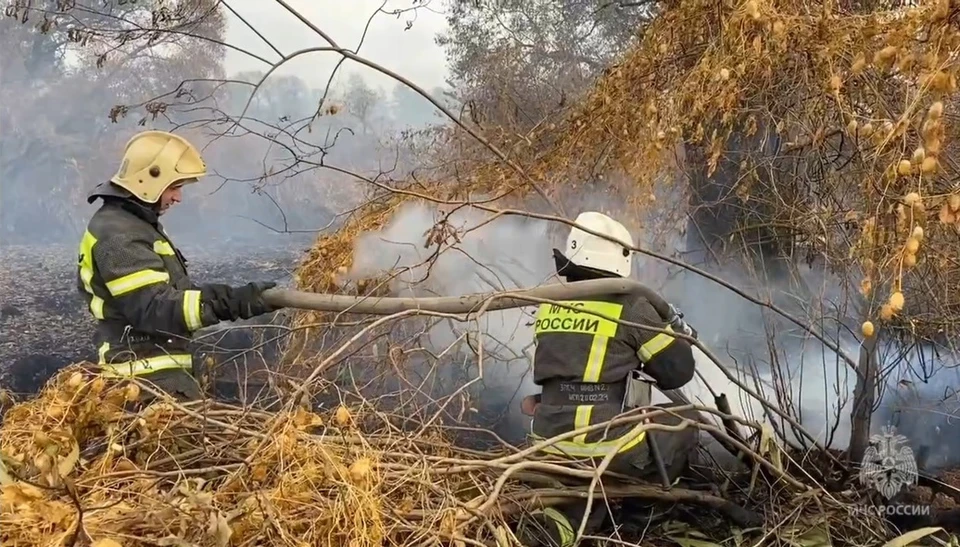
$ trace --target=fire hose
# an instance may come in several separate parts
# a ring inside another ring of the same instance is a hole
[[[641,283],[627,279],[601,279],[595,280],[545,285],[534,288],[451,297],[403,298],[387,297],[360,297],[314,293],[291,290],[271,289],[264,292],[264,299],[273,306],[313,311],[383,315],[418,310],[441,313],[466,314],[525,307],[546,301],[589,299],[614,294],[636,294],[644,296],[677,332],[685,332],[681,313],[657,293]],[[716,409],[724,416],[721,421],[727,435],[744,445],[744,438],[734,420],[730,418],[731,410],[726,394],[716,392],[697,370],[698,375],[713,397]],[[650,449],[665,489],[670,487],[669,481],[659,448],[651,435]],[[741,451],[712,426],[706,430],[727,450],[736,457],[742,457]],[[921,472],[920,479],[932,487],[934,481],[946,487],[952,496],[960,502],[960,491]],[[675,404],[689,405],[690,401],[681,391],[674,390],[661,392]],[[699,420],[709,424],[708,419],[698,412]]]
[[[264,301],[276,307],[291,308],[311,311],[383,315],[419,310],[426,312],[457,314],[475,314],[484,312],[525,307],[546,301],[578,300],[595,298],[617,294],[633,294],[643,296],[675,331],[690,335],[693,331],[684,323],[682,313],[653,290],[642,283],[628,279],[598,279],[594,280],[544,285],[533,288],[450,297],[359,297],[278,289],[269,289],[263,293]],[[666,471],[658,447],[652,442],[651,451],[665,487],[669,487]],[[719,412],[729,415],[730,409],[725,394],[715,394],[711,388]],[[691,403],[683,393],[675,390],[663,393],[674,403],[685,405]],[[720,433],[708,428],[713,437],[736,456],[737,452]],[[741,441],[732,420],[724,419],[724,425],[728,434]],[[700,414],[700,420],[707,424],[707,419]]]

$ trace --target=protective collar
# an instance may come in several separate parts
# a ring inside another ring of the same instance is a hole
[[[87,202],[93,204],[98,198],[103,199],[104,203],[115,203],[124,209],[155,226],[159,225],[159,215],[155,206],[147,204],[137,199],[133,194],[122,188],[110,182],[105,182],[98,185],[88,194]]]

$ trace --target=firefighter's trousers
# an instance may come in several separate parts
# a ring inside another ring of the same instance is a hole
[[[579,500],[568,505],[536,512],[519,525],[517,536],[525,547],[567,547],[572,545],[587,508],[587,502]],[[648,439],[652,436],[658,446],[671,484],[675,483],[686,468],[698,441],[698,428],[688,427],[678,432],[651,430],[646,433]],[[657,484],[661,483],[659,472],[652,455],[649,441],[645,441],[614,457],[607,470]],[[606,504],[595,500],[583,535],[595,535],[604,524],[607,514]],[[696,422],[696,411],[660,415],[652,418],[652,422],[668,425],[678,425],[682,420],[681,415]],[[679,406],[674,404],[661,405],[661,409]]]

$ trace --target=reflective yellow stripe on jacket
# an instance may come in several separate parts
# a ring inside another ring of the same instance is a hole
[[[182,308],[183,307],[184,322],[188,330],[192,332],[198,330],[202,327],[201,310],[201,291],[197,290],[186,290],[184,293]]]
[[[647,363],[676,340],[673,336],[663,333],[656,333],[651,339],[642,345],[638,352],[638,354],[643,362]],[[669,324],[663,330],[674,332]]]
[[[582,381],[586,383],[595,383],[600,381],[609,340],[616,335],[623,309],[622,304],[597,301],[567,301],[562,303],[569,307],[552,304],[541,304],[536,317],[535,330],[537,335],[545,333],[572,333],[591,334],[593,338]],[[576,457],[604,457],[614,448],[619,453],[627,451],[643,441],[645,437],[642,423],[620,438],[590,443],[586,441],[586,434],[579,434],[570,441],[560,441],[544,449],[545,452]],[[638,349],[638,355],[645,364],[666,348],[676,339],[668,334],[658,333]],[[578,405],[573,429],[578,430],[589,426],[594,405]],[[673,331],[668,325],[664,330]]]
[[[89,231],[85,231],[80,244],[79,253],[79,262],[81,278],[85,289],[91,296],[91,300],[89,306],[91,312],[98,321],[104,319],[104,300],[96,295],[93,290],[91,284],[94,274],[93,260],[92,253],[97,240]]]
[[[537,335],[548,333],[576,333],[592,335],[592,340],[582,380],[586,383],[595,383],[600,381],[609,340],[616,335],[623,309],[622,304],[597,301],[564,301],[566,307],[554,304],[542,304],[537,313],[535,331]],[[586,434],[579,434],[570,441],[562,441],[544,449],[546,452],[577,457],[588,457],[603,456],[617,445],[622,439],[617,439],[590,443],[586,441]],[[594,405],[578,405],[576,411],[574,429],[580,429],[589,426]],[[643,441],[643,431],[636,438],[629,441],[619,450],[622,452]]]
[[[109,377],[125,377],[146,375],[163,370],[182,369],[192,372],[192,354],[170,354],[124,362],[110,363],[106,362],[106,355],[110,348],[110,344],[105,342],[99,347],[99,361],[98,365],[102,374]]]
[[[175,252],[169,242],[161,240],[156,240],[153,244],[153,251],[157,254],[161,256],[175,256]]]
[[[132,292],[149,285],[169,281],[169,273],[148,269],[137,271],[114,280],[106,282],[106,286],[112,296],[117,297],[127,293]]]

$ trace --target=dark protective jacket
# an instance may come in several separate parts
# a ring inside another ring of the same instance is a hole
[[[77,278],[78,288],[97,321],[96,336],[100,364],[105,372],[120,375],[147,374],[161,370],[180,369],[192,371],[192,360],[188,347],[189,339],[194,331],[221,321],[210,306],[203,303],[211,297],[189,279],[185,259],[172,243],[160,224],[156,211],[113,184],[106,183],[97,187],[88,198],[88,203],[102,197],[104,203],[91,219],[79,247]]]
[[[595,312],[614,319],[670,330],[664,320],[644,297],[635,295],[615,295],[593,301],[563,302],[575,310],[552,304],[541,305],[536,316],[535,329],[537,345],[534,360],[534,383],[544,387],[543,399],[535,411],[532,429],[534,439],[546,439],[588,426],[606,422],[622,412],[622,395],[592,404],[557,404],[547,396],[547,390],[558,384],[581,383],[614,385],[612,393],[624,385],[632,371],[639,369],[656,380],[658,389],[667,390],[680,388],[691,380],[694,374],[695,364],[691,346],[686,340],[618,323],[580,310]],[[621,454],[643,442],[645,434],[636,434],[622,446],[617,446],[623,436],[632,432],[638,426],[628,425],[607,429],[603,428],[559,442],[547,448],[547,452],[575,457],[605,457],[613,447]]]

